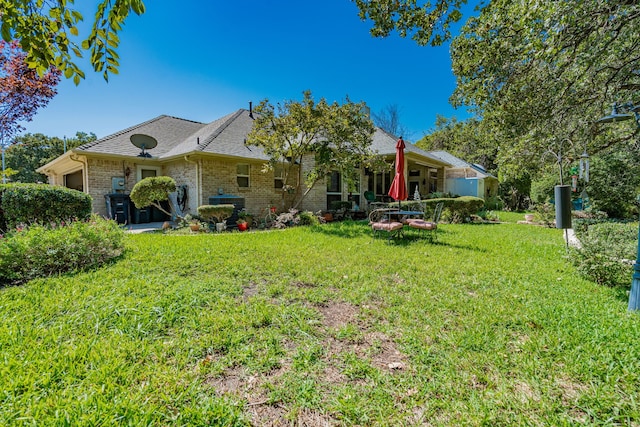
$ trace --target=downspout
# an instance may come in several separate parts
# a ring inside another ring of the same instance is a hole
[[[196,170],[196,183],[195,187],[196,199],[196,208],[202,205],[201,200],[201,195],[200,191],[201,183],[201,160],[195,161],[190,160],[189,157],[185,155],[184,158],[185,162],[195,164]]]

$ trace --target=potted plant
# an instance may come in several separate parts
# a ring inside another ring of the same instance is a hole
[[[200,229],[200,220],[196,217],[190,214],[188,214],[183,217],[185,223],[189,226],[190,230],[194,232],[198,232]]]
[[[250,213],[245,209],[244,208],[238,212],[238,216],[239,220],[238,219],[237,223],[240,229],[240,224],[239,226],[240,221],[246,222],[247,226],[246,224],[247,229],[252,227],[253,221],[253,214]]]
[[[203,205],[198,207],[198,213],[202,218],[206,220],[211,224],[215,224],[216,231],[220,232],[226,230],[226,220],[232,215],[235,208],[234,204],[220,204],[218,205]]]
[[[239,231],[246,231],[248,228],[248,222],[243,219],[238,219],[236,222]]]

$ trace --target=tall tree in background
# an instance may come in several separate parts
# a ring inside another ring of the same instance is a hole
[[[38,109],[46,106],[51,98],[57,93],[56,88],[60,78],[60,72],[52,68],[41,76],[33,69],[28,67],[25,54],[19,48],[17,42],[8,43],[0,40],[0,148],[2,152],[2,160],[3,182],[6,182],[5,169],[5,150],[9,140],[18,132],[24,128],[19,123],[26,121],[30,121]]]
[[[106,80],[110,73],[117,74],[119,65],[119,57],[116,51],[119,45],[118,34],[130,13],[142,14],[146,10],[142,0],[103,0],[98,3],[93,23],[90,32],[79,45],[72,40],[80,36],[77,24],[84,19],[82,14],[73,7],[74,0],[0,0],[0,13],[2,21],[0,29],[4,41],[19,40],[21,49],[26,53],[26,60],[30,67],[36,69],[41,76],[52,67],[61,70],[66,78],[72,78],[77,85],[85,75],[75,62],[75,58],[81,58],[84,51],[90,52],[90,61],[95,71],[102,72]]]
[[[540,0],[517,2],[506,0],[492,0],[477,17],[471,17],[452,44],[453,70],[457,77],[457,87],[452,99],[455,105],[472,105],[501,141],[498,162],[505,174],[514,175],[540,168],[551,159],[545,153],[559,154],[568,161],[575,159],[586,149],[593,155],[611,145],[635,139],[638,133],[634,126],[606,127],[593,126],[596,120],[609,112],[611,103],[618,101],[637,100],[640,83],[640,56],[637,52],[640,45],[640,3],[623,0],[606,0],[551,2]]]
[[[38,167],[42,166],[67,151],[80,145],[96,140],[96,135],[92,133],[77,132],[75,137],[63,139],[56,137],[49,137],[39,133],[35,134],[27,134],[16,137],[11,145],[6,149],[6,166],[15,173],[11,177],[11,181],[27,183],[46,182],[46,177],[40,174],[35,171]]]
[[[470,163],[481,164],[488,172],[497,173],[497,167],[495,163],[497,154],[496,142],[492,140],[489,132],[485,132],[482,126],[482,122],[477,119],[473,118],[463,121],[458,121],[455,117],[450,119],[437,115],[436,118],[435,128],[432,132],[416,142],[416,145],[423,149],[428,151],[435,150],[444,150]]]
[[[302,102],[290,100],[275,106],[265,99],[255,109],[256,116],[254,126],[247,139],[247,144],[261,147],[270,158],[269,169],[277,168],[283,171],[284,190],[292,190],[296,207],[315,185],[333,171],[340,171],[349,181],[361,167],[374,164],[378,158],[370,148],[375,128],[365,111],[365,103],[354,103],[349,100],[342,104],[335,102],[331,105],[323,98],[316,102],[309,91],[305,91]],[[300,169],[304,156],[315,156],[315,161],[310,169],[305,173]],[[283,205],[285,202],[285,191],[283,191]]]
[[[640,3],[628,0],[554,1],[540,0],[517,2],[509,0],[492,0],[484,3],[477,1],[479,14],[469,17],[458,35],[453,38],[451,51],[454,73],[457,77],[457,87],[452,99],[454,106],[471,106],[493,134],[494,139],[499,142],[498,163],[506,175],[514,176],[543,167],[549,160],[548,152],[558,153],[561,146],[563,157],[571,161],[586,149],[593,154],[615,144],[625,144],[636,139],[639,133],[633,124],[611,127],[593,126],[596,120],[610,111],[610,105],[617,101],[632,101],[638,104],[640,57],[637,53],[640,46]],[[451,24],[461,19],[461,8],[467,1],[443,0],[432,2],[409,0],[353,0],[360,9],[360,16],[373,22],[372,35],[385,36],[395,30],[402,36],[410,36],[421,45],[438,44],[450,37]]]
[[[378,113],[372,113],[372,117],[375,125],[392,135],[396,137],[403,137],[407,140],[411,140],[411,135],[409,135],[408,129],[401,123],[400,116],[400,109],[397,104],[390,104]]]

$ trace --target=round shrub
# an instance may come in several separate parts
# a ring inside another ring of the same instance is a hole
[[[582,248],[571,250],[571,259],[581,275],[601,285],[614,286],[624,286],[630,284],[632,271],[632,260],[636,259],[638,230],[636,226],[629,224],[607,222],[588,226],[587,230],[578,234]]]
[[[207,221],[212,222],[222,222],[226,221],[230,217],[231,217],[235,208],[234,204],[220,204],[218,205],[202,205],[197,208],[198,212],[198,215]]]
[[[36,224],[21,228],[6,234],[0,240],[0,285],[23,283],[31,279],[87,269],[98,266],[120,255],[124,249],[124,231],[120,229],[115,221],[103,219],[95,214],[88,221],[75,221],[67,225],[51,226]]]
[[[85,219],[90,216],[92,208],[92,199],[89,195],[79,191],[62,187],[45,184],[8,184],[0,186],[0,230],[14,229],[19,224],[43,223],[69,221],[73,219]]]
[[[166,176],[159,176],[155,177],[147,177],[135,184],[130,194],[130,199],[138,209],[153,205],[160,208],[159,202],[168,200],[169,194],[176,191],[176,184],[173,178]]]

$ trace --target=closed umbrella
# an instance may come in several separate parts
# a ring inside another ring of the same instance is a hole
[[[400,201],[407,200],[408,196],[404,175],[404,154],[405,144],[401,136],[396,145],[395,175],[394,179],[389,190],[388,195],[398,202],[400,207]]]

